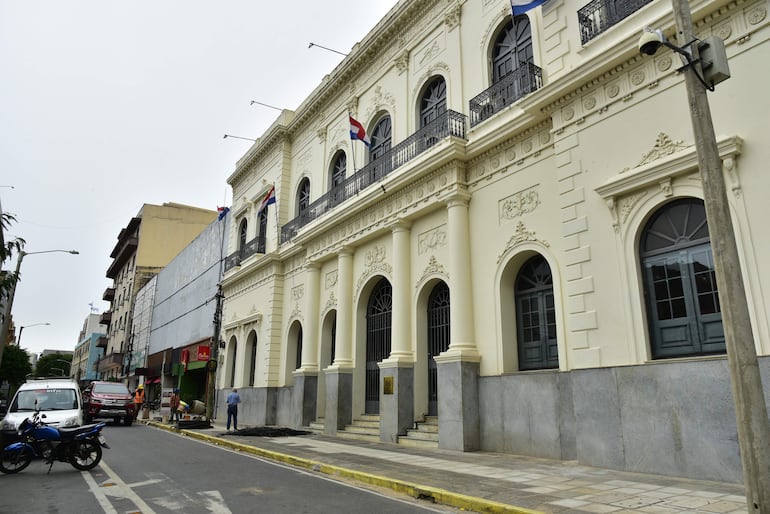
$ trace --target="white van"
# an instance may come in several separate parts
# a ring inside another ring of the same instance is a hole
[[[71,379],[43,378],[29,380],[22,384],[14,396],[0,425],[0,430],[5,433],[10,432],[15,432],[22,421],[38,410],[45,415],[45,423],[57,427],[64,427],[79,426],[83,424],[82,397],[77,383]]]

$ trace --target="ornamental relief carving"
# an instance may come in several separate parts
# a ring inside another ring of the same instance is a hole
[[[660,132],[652,149],[643,155],[642,159],[635,165],[638,167],[644,165],[656,160],[670,155],[678,151],[686,149],[688,147],[681,141],[673,141],[669,135]]]
[[[446,246],[447,241],[446,226],[442,225],[431,230],[423,233],[418,236],[418,255],[421,255],[438,248]]]
[[[291,289],[292,299],[295,301],[299,301],[304,295],[304,285],[298,285]]]
[[[376,245],[375,247],[367,251],[365,255],[365,265],[368,267],[381,263],[385,260],[386,254],[386,249],[384,245]]]
[[[368,267],[359,278],[356,284],[356,297],[359,297],[364,284],[368,281],[368,279],[376,275],[382,275],[389,280],[392,278],[392,266],[383,262]]]
[[[498,201],[498,215],[500,221],[512,220],[519,217],[527,213],[533,212],[540,203],[539,198],[538,186],[531,187],[520,191]]]
[[[747,22],[751,25],[756,25],[763,21],[767,14],[767,9],[763,6],[758,6],[747,11],[746,18]]]
[[[538,238],[535,232],[526,228],[523,222],[519,221],[514,234],[507,242],[504,249],[499,255],[496,262],[499,264],[504,256],[517,246],[527,242],[534,242],[546,247],[550,247],[550,244],[546,241]]]
[[[444,22],[450,31],[460,24],[461,11],[461,5],[458,3],[451,7],[445,12],[444,17]]]
[[[325,289],[330,289],[337,285],[338,277],[338,272],[339,271],[335,270],[330,272],[325,275]]]
[[[419,290],[421,286],[429,277],[439,275],[443,277],[447,282],[449,277],[444,267],[438,262],[436,258],[432,255],[429,260],[429,261],[424,270],[421,277],[415,285],[415,289]]]
[[[388,111],[391,117],[395,117],[395,98],[388,92],[383,92],[382,88],[379,84],[375,89],[374,94],[369,106],[366,111],[366,119],[370,120],[380,111],[384,110]]]
[[[332,291],[323,309],[322,310],[320,318],[324,319],[330,310],[336,309],[338,302],[335,296],[333,291]]]

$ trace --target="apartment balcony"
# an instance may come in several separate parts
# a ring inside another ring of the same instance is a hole
[[[492,86],[469,101],[470,123],[472,127],[489,118],[526,95],[542,87],[542,69],[531,63],[524,63],[519,68],[506,75]]]
[[[97,364],[97,369],[99,372],[103,372],[115,367],[123,367],[124,353],[120,352],[116,352],[105,356],[100,359]]]
[[[103,296],[103,300],[106,301],[111,302],[114,300],[115,294],[115,288],[107,288],[104,293]]]
[[[580,27],[582,44],[584,45],[588,42],[648,4],[653,0],[593,0],[577,11],[578,20]]]
[[[134,236],[125,238],[119,245],[110,255],[113,259],[113,261],[106,273],[106,277],[114,280],[118,275],[123,266],[127,263],[131,256],[135,254],[138,246],[138,238]]]
[[[300,215],[281,227],[281,243],[285,243],[297,235],[301,228],[322,217],[341,203],[357,194],[366,188],[376,183],[401,166],[428,150],[442,140],[451,137],[466,138],[466,115],[449,110],[379,157],[372,161],[312,203]]]
[[[100,324],[106,325],[109,326],[111,322],[112,312],[110,311],[106,311],[101,314],[100,319]]]
[[[225,260],[225,272],[237,266],[239,266],[242,261],[256,254],[264,254],[266,246],[266,239],[264,235],[261,235],[246,243],[244,247],[238,251],[228,256]]]
[[[105,336],[100,336],[97,340],[97,342],[95,346],[99,348],[107,348],[108,340],[109,339]]]

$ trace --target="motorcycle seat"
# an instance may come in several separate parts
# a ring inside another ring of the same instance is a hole
[[[62,438],[73,437],[80,434],[90,432],[100,425],[98,424],[90,424],[77,427],[63,427],[58,429],[60,433]]]

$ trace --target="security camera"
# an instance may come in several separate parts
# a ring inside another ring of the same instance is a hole
[[[653,29],[646,27],[643,31],[638,44],[639,49],[642,54],[650,55],[654,55],[662,44],[663,45],[667,40],[660,29]]]

